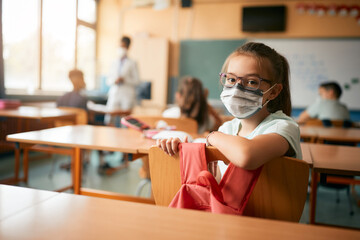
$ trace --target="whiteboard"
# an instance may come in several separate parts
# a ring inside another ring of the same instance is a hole
[[[325,39],[249,39],[249,41],[261,42],[273,48],[288,59],[289,63],[291,76],[290,82],[292,98],[292,104],[294,108],[304,108],[313,103],[318,96],[318,87],[320,83],[332,80],[336,81],[341,85],[343,92],[340,101],[346,104],[349,109],[354,110],[360,110],[360,39],[336,39],[329,38]]]

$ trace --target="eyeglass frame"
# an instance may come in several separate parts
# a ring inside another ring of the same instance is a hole
[[[246,89],[251,90],[258,90],[260,86],[262,81],[267,82],[271,85],[272,85],[272,81],[263,78],[257,75],[251,74],[241,77],[236,76],[235,74],[229,73],[223,73],[221,72],[219,73],[220,79],[219,79],[222,86],[228,87],[222,83],[221,78],[225,76],[222,75],[230,74],[236,77],[236,81],[237,81],[232,87],[236,85],[236,83],[240,82],[240,85]],[[258,87],[256,89],[254,88],[245,87],[243,84],[243,78],[249,77],[247,76],[252,76],[257,77],[260,81]]]

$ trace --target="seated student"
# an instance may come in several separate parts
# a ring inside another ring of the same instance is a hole
[[[80,108],[86,110],[87,110],[87,106],[88,100],[84,94],[83,95],[83,90],[85,90],[86,84],[84,80],[84,76],[82,71],[77,69],[74,69],[69,72],[68,76],[73,86],[73,90],[72,91],[67,93],[60,97],[57,101],[57,107],[69,107]],[[66,163],[61,165],[62,166],[60,167],[65,169],[70,170],[71,165],[70,163]],[[83,162],[87,163],[88,161],[88,153],[86,153],[84,157],[85,161]]]
[[[207,101],[208,90],[203,88],[202,82],[198,79],[193,77],[188,76],[181,79],[178,88],[177,92],[175,94],[175,99],[177,106],[168,109],[163,112],[163,117],[177,118],[182,117],[186,117],[191,118],[196,120],[198,124],[198,133],[201,134],[207,131],[212,131],[217,129],[221,124],[221,119],[220,117]]]
[[[216,111],[207,102],[208,90],[203,88],[202,82],[198,79],[194,77],[188,76],[182,78],[179,83],[177,92],[175,94],[175,101],[178,106],[170,108],[165,110],[162,115],[163,117],[174,118],[185,117],[194,119],[198,124],[198,133],[201,134],[218,129],[222,122],[220,117]],[[145,178],[149,178],[149,165],[148,158],[144,156],[143,161],[143,165],[139,172],[140,177]]]
[[[338,83],[334,82],[324,82],[319,87],[319,94],[320,98],[315,101],[314,103],[309,106],[299,115],[298,122],[300,124],[307,123],[305,122],[312,118],[316,118],[322,120],[350,120],[350,115],[346,105],[340,103],[339,99],[342,93],[342,90]]]
[[[300,133],[298,125],[290,116],[291,112],[291,101],[289,83],[289,66],[287,60],[273,49],[261,43],[249,42],[240,47],[228,56],[219,75],[223,90],[220,97],[227,110],[236,118],[223,124],[218,131],[211,132],[207,137],[207,144],[216,147],[233,164],[237,167],[249,170],[256,169],[272,159],[283,156],[288,156],[302,159],[300,144]],[[156,144],[169,155],[178,154],[178,146],[181,140],[177,138],[159,139]],[[218,167],[214,164],[208,168],[215,176],[219,169],[223,175],[228,166],[219,160]]]
[[[87,104],[88,100],[83,94],[83,90],[85,89],[86,85],[84,79],[83,72],[77,69],[73,69],[68,73],[69,78],[73,85],[73,89],[72,91],[67,93],[61,97],[57,100],[57,106],[60,107],[72,107],[81,108],[87,110]]]

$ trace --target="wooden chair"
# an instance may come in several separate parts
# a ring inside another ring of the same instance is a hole
[[[163,121],[165,121],[168,125],[177,127],[176,128],[176,130],[183,131],[189,133],[197,133],[198,129],[198,125],[196,121],[194,119],[181,117],[183,118],[168,118],[160,116],[150,115],[132,115],[133,117],[142,121],[146,123],[152,127],[155,128],[158,122],[162,120]],[[138,186],[136,192],[136,196],[140,196],[143,188],[148,184],[152,183],[151,182],[150,178],[146,177],[138,184]],[[149,165],[148,161],[149,161],[147,157],[143,157],[142,160],[143,162],[142,175],[149,175],[149,171],[148,167]]]
[[[287,157],[282,157],[273,160],[265,164],[244,212],[244,215],[265,218],[298,222],[302,214],[307,195],[307,191],[309,171],[309,165],[304,161]],[[150,170],[154,198],[156,205],[168,206],[175,195],[181,186],[181,180],[178,154],[172,157],[163,152],[160,148],[154,146],[149,150]],[[227,162],[227,159],[215,147],[207,147],[206,150],[207,161],[209,162],[221,159]]]
[[[75,122],[67,120],[56,120],[54,126],[55,124],[55,127],[70,125],[79,125],[88,124],[88,115],[86,110],[80,108],[70,107],[58,107],[58,109],[59,109],[73,113],[76,113]]]
[[[182,131],[190,133],[197,133],[198,129],[198,125],[196,121],[194,119],[182,117],[183,118],[168,118],[160,116],[144,115],[132,115],[133,117],[138,119],[142,121],[155,128],[158,122],[162,120],[166,122],[169,126],[176,126],[176,130]]]

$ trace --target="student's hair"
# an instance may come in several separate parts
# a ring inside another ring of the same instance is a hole
[[[290,71],[288,62],[285,57],[278,53],[273,49],[263,43],[249,42],[238,48],[232,53],[228,56],[222,68],[222,72],[226,72],[229,64],[230,59],[236,56],[243,55],[251,56],[256,58],[260,67],[265,66],[262,64],[268,61],[271,67],[270,71],[271,77],[272,85],[276,83],[282,84],[283,88],[279,95],[274,99],[269,102],[266,106],[268,111],[272,113],[278,110],[282,110],[286,115],[291,116],[291,97],[290,92],[289,73]]]
[[[74,70],[69,71],[69,74],[68,75],[71,80],[73,77],[83,77],[83,73],[82,71],[77,69],[72,69]]]
[[[131,39],[129,38],[130,37],[124,36],[121,38],[121,42],[125,44],[128,49],[131,43]]]
[[[178,102],[181,112],[181,114],[187,117],[192,118],[196,120],[200,127],[206,120],[208,112],[207,102],[202,83],[199,79],[190,76],[186,76],[181,79],[177,90],[181,97],[180,102]]]
[[[70,70],[68,76],[72,83],[74,88],[74,90],[79,90],[85,87],[84,76],[82,71],[77,69]]]
[[[337,82],[333,81],[329,82],[325,82],[320,85],[320,87],[321,87],[327,90],[333,90],[336,97],[338,99],[340,98],[342,94],[342,90],[340,86]]]

